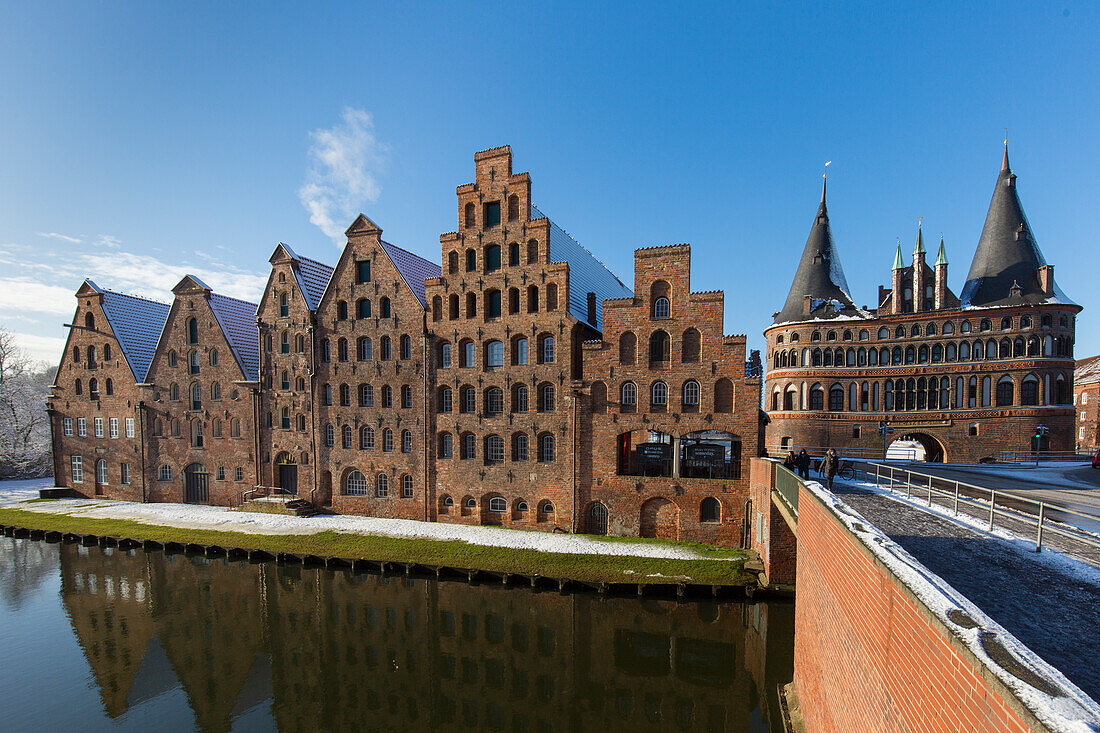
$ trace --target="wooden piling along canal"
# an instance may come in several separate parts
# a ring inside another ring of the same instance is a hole
[[[529,587],[536,590],[556,590],[561,593],[576,592],[594,592],[605,595],[648,597],[674,597],[679,600],[706,598],[741,599],[757,594],[790,595],[749,584],[728,583],[596,582],[531,574],[387,560],[383,561],[285,552],[271,553],[263,550],[198,543],[166,542],[82,533],[35,529],[0,524],[0,535],[17,538],[131,550],[140,549],[147,552],[162,552],[168,555],[181,554],[211,558],[224,558],[228,561],[254,563],[274,562],[279,564],[385,575],[400,575],[472,583],[495,583],[510,587]]]

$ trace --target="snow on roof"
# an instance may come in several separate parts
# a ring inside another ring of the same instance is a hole
[[[1090,384],[1100,382],[1100,355],[1099,355],[1076,360],[1074,375],[1074,384],[1079,385]]]
[[[135,378],[140,383],[145,381],[158,340],[166,322],[170,309],[168,304],[134,296],[101,289],[89,280],[89,284],[103,295],[103,310]]]
[[[425,290],[425,279],[439,277],[442,273],[441,266],[412,253],[400,247],[381,240],[382,247],[397,269],[406,283],[424,307],[427,306]]]
[[[531,219],[547,218],[550,222],[549,255],[551,262],[566,262],[569,266],[569,312],[580,321],[588,323],[588,292],[596,294],[595,322],[589,324],[602,332],[602,302],[606,299],[633,297],[633,291],[629,288],[586,248],[581,245],[532,204],[531,209]]]
[[[258,378],[259,357],[258,332],[256,321],[258,305],[211,292],[209,299],[210,306],[246,379],[255,382]]]

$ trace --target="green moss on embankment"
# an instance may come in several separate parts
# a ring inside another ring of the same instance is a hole
[[[684,560],[616,555],[584,555],[475,545],[459,541],[363,535],[331,531],[301,535],[258,534],[161,526],[127,520],[105,519],[0,508],[0,523],[31,529],[165,542],[188,543],[292,554],[392,562],[402,562],[567,579],[591,583],[691,584],[755,585],[755,575],[744,570],[745,551],[686,543],[669,543],[712,555],[715,559]],[[629,542],[629,538],[614,538],[616,542]]]

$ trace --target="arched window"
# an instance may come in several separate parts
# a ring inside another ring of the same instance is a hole
[[[387,474],[383,473],[379,473],[376,477],[375,486],[375,493],[377,498],[387,498],[389,495],[389,480]]]
[[[342,429],[342,447],[345,449],[351,449],[353,440],[353,432],[350,425],[344,425]]]
[[[502,437],[498,435],[490,435],[485,438],[484,458],[485,464],[494,464],[503,463],[504,459],[504,442]]]
[[[544,463],[555,462],[555,439],[553,435],[549,433],[543,433],[539,438],[539,450],[538,461]]]
[[[380,318],[387,319],[391,317],[391,300],[387,297],[382,297],[380,303]]]
[[[372,407],[374,404],[374,397],[373,386],[370,384],[361,384],[359,387],[359,405],[362,407]]]
[[[517,242],[512,242],[509,247],[509,266],[516,266],[521,264],[520,249],[520,244]]]
[[[358,310],[358,318],[363,319],[368,319],[372,317],[372,304],[370,299],[361,299],[358,303],[357,312]]]
[[[340,362],[344,362],[348,361],[348,341],[344,337],[338,340],[338,359]]]
[[[360,444],[359,446],[360,450],[372,450],[375,446],[375,433],[373,428],[368,425],[363,425],[360,429],[359,434]]]
[[[440,368],[447,368],[451,367],[452,362],[451,347],[451,343],[444,342],[439,344],[437,355],[437,366]]]
[[[203,423],[201,419],[197,419],[190,421],[190,430],[191,446],[197,448],[203,447]]]
[[[527,313],[533,313],[538,311],[538,304],[539,298],[538,287],[534,285],[528,286],[527,295]]]
[[[469,385],[465,385],[460,388],[460,401],[459,410],[463,413],[472,413],[476,412],[476,396],[474,388]]]
[[[459,318],[459,295],[453,292],[449,297],[449,307],[448,316],[450,320],[455,320]]]
[[[392,452],[394,448],[393,433],[391,429],[387,428],[382,431],[382,448],[383,452]]]
[[[407,430],[403,430],[401,438],[401,453],[411,453],[413,449],[413,440],[411,431]]]
[[[528,363],[528,340],[523,337],[516,337],[512,343],[512,356],[511,361],[513,365],[524,365]]]
[[[507,509],[507,503],[505,499],[501,497],[493,497],[489,499],[488,508],[490,512],[499,513],[504,513]]]
[[[341,406],[351,406],[350,387],[346,384],[341,384],[339,387],[339,400]]]
[[[409,474],[402,475],[402,498],[413,498],[413,477]]]
[[[392,344],[391,339],[387,334],[380,339],[380,359],[384,361],[389,361],[392,357]]]
[[[437,295],[433,297],[432,304],[432,316],[434,323],[442,320],[442,297]]]
[[[1014,384],[1010,377],[1005,376],[998,381],[996,387],[996,406],[1012,406],[1014,399]]]
[[[187,333],[187,343],[193,345],[199,343],[198,330],[198,326],[197,319],[193,317],[187,319],[186,323]]]
[[[886,326],[879,328],[878,335],[878,339],[882,340],[889,338],[889,330]]]
[[[411,354],[412,350],[411,343],[411,339],[409,335],[402,335],[400,338],[400,359],[405,360],[411,359]]]
[[[95,317],[91,312],[87,312],[84,319],[85,323],[85,328],[90,331],[96,331],[95,322]]]
[[[820,384],[814,384],[810,391],[810,410],[815,410],[820,411],[824,409],[824,392]]]
[[[689,328],[684,333],[682,339],[681,347],[682,363],[695,363],[700,360],[701,344],[701,339],[700,332],[694,328]]]
[[[110,377],[105,380],[105,393],[108,397],[113,395],[113,381]]]
[[[591,409],[594,414],[602,414],[606,411],[607,391],[605,383],[601,381],[597,381],[592,383],[591,392]]]
[[[721,506],[718,500],[712,497],[707,497],[701,502],[700,509],[700,522],[720,522],[721,510]]]
[[[532,239],[527,242],[527,264],[534,264],[538,262],[539,252],[539,244],[537,240]]]
[[[508,197],[508,221],[515,221],[519,219],[519,199],[517,195],[513,194]]]
[[[442,459],[449,459],[453,457],[453,436],[448,432],[444,432],[439,435],[439,457]]]
[[[698,411],[700,398],[700,391],[698,382],[694,380],[689,380],[683,384],[682,395],[683,411],[688,412],[694,412]]]
[[[1039,384],[1038,379],[1033,376],[1029,375],[1023,382],[1021,386],[1021,404],[1027,406],[1034,406],[1039,404]]]
[[[545,307],[547,311],[553,311],[557,309],[557,285],[554,283],[549,283],[546,288],[546,303]]]
[[[485,393],[485,408],[488,415],[499,415],[503,413],[504,409],[504,397],[503,390],[498,387],[489,387]]]
[[[193,375],[197,375],[200,371],[199,354],[197,350],[193,350],[188,353],[188,364],[189,374]]]
[[[529,408],[528,405],[528,388],[526,384],[518,383],[512,387],[512,412],[527,412]]]
[[[651,387],[651,411],[657,412],[664,411],[667,407],[668,396],[666,383],[662,381],[655,381]]]
[[[552,412],[555,408],[555,388],[553,384],[545,383],[539,386],[538,397],[538,412]]]
[[[515,433],[512,437],[512,461],[529,461],[529,443],[527,433]]]
[[[335,444],[335,428],[333,424],[327,423],[324,427],[324,445],[327,447],[333,447]]]
[[[502,341],[496,340],[491,340],[486,345],[486,367],[491,368],[504,366],[504,346]]]
[[[465,368],[470,368],[475,366],[476,352],[476,348],[473,341],[469,340],[465,340],[459,343],[460,353],[460,367]]]
[[[388,385],[383,385],[381,388],[381,406],[384,408],[391,408],[393,403],[392,394],[392,388]]]
[[[844,389],[839,385],[835,385],[830,389],[829,398],[829,411],[843,411],[844,407]]]
[[[461,449],[460,458],[466,460],[472,459],[476,458],[476,436],[472,433],[464,433],[461,437]]]
[[[629,330],[620,335],[619,342],[619,361],[620,365],[632,365],[635,363],[636,341],[636,337],[634,333]]]
[[[661,319],[668,318],[670,317],[670,300],[666,297],[659,297],[654,301],[653,308],[653,317]]]
[[[446,386],[441,386],[438,391],[437,404],[437,411],[441,413],[450,413],[453,409],[453,399],[451,387]]]
[[[241,424],[239,418],[232,418],[230,422],[230,437],[237,438],[241,437]]]
[[[547,334],[540,337],[539,352],[539,363],[544,364],[550,364],[555,362],[555,341],[553,336]]]
[[[197,382],[190,385],[190,390],[191,410],[202,410],[202,392],[201,385]]]

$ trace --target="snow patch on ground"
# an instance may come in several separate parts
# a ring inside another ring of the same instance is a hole
[[[1052,730],[1079,733],[1100,730],[1100,705],[1068,680],[1062,673],[1041,659],[972,603],[840,499],[815,481],[804,481],[805,485],[842,523],[857,538],[903,582],[925,606],[933,612],[1001,682],[1005,684],[1041,722]],[[1049,695],[1033,687],[1006,671],[987,654],[981,642],[982,633],[990,634],[1022,664],[1042,679],[1047,680],[1066,693],[1061,696]],[[977,622],[977,627],[969,629],[951,620],[947,613],[955,609],[962,610]],[[874,484],[860,484],[875,491]]]
[[[46,479],[33,487],[8,487],[16,482],[0,482],[0,506],[44,513],[61,514],[100,519],[117,519],[178,528],[228,531],[255,534],[311,534],[329,531],[366,535],[460,541],[485,546],[573,554],[607,555],[690,560],[739,560],[739,558],[715,557],[688,548],[641,542],[610,542],[585,536],[432,522],[339,515],[332,516],[300,517],[276,514],[237,511],[217,506],[162,503],[147,504],[106,500],[66,499],[37,503],[20,503],[38,496],[38,488],[48,488],[53,481]]]

